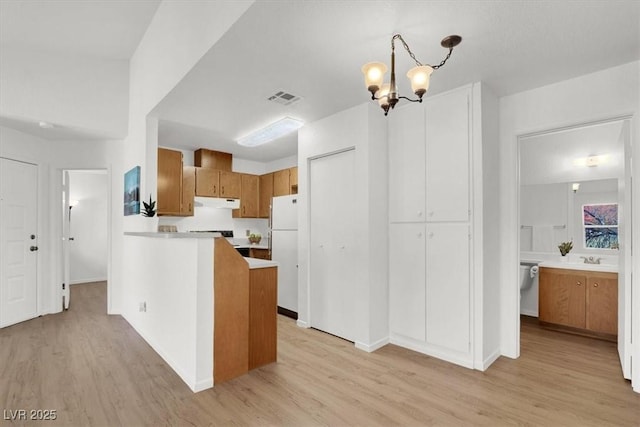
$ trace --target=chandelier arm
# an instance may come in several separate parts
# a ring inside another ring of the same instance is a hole
[[[422,103],[422,98],[414,99],[409,98],[404,96],[400,96],[397,98],[402,99],[404,99],[411,102],[415,102]]]

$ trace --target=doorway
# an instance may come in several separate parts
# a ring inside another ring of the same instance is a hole
[[[103,283],[108,281],[109,251],[109,178],[107,169],[84,169],[80,170],[64,170],[62,174],[63,178],[63,203],[62,224],[63,236],[62,240],[63,252],[62,260],[63,266],[63,300],[64,308],[68,310],[71,299],[71,290],[74,285],[83,284],[87,285]]]
[[[518,242],[520,271],[519,284],[518,313],[534,320],[538,315],[538,294],[537,279],[532,267],[541,262],[567,261],[560,254],[558,245],[563,242],[572,242],[572,255],[578,261],[580,256],[600,258],[617,266],[618,276],[618,296],[617,319],[618,351],[624,378],[630,378],[631,337],[630,332],[631,311],[630,278],[631,231],[630,220],[631,216],[630,123],[628,119],[617,119],[524,135],[518,137]],[[614,228],[616,241],[608,240],[606,245],[592,245],[589,236],[589,228],[583,217],[585,206],[604,205],[616,207],[619,215]],[[521,325],[518,317],[518,332]]]

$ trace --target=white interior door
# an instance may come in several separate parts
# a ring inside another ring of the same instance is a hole
[[[619,256],[618,313],[618,351],[624,378],[631,379],[632,373],[632,346],[631,335],[632,329],[631,325],[632,313],[631,305],[632,297],[631,289],[632,279],[632,229],[631,225],[633,216],[632,211],[632,182],[632,177],[630,123],[627,119],[623,125],[623,129],[620,138],[620,142],[623,146],[625,155],[624,180],[623,185],[619,185],[619,214],[621,219],[619,229],[619,241],[622,249]]]
[[[310,326],[354,342],[356,333],[355,316],[356,286],[356,252],[354,231],[356,227],[355,208],[355,150],[349,150],[310,161],[310,194]]]
[[[63,198],[62,227],[63,233],[62,242],[63,264],[63,286],[62,295],[63,299],[62,303],[65,310],[69,309],[70,299],[70,228],[70,217],[71,213],[70,208],[70,197],[69,193],[70,189],[70,180],[68,171],[63,171]]]
[[[37,167],[34,165],[2,158],[0,164],[0,327],[8,326],[37,316],[37,253],[38,248],[37,229]]]

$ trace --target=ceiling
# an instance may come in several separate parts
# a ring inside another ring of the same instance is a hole
[[[24,49],[73,55],[89,56],[117,60],[127,60],[131,58],[159,5],[161,0],[128,1],[108,0],[3,0],[0,3],[0,40],[2,44]]]
[[[153,111],[160,120],[160,145],[189,149],[202,147],[221,150],[249,160],[268,161],[296,154],[297,139],[295,134],[262,147],[250,149],[236,145],[235,140],[284,116],[290,116],[308,123],[369,100],[360,69],[364,63],[375,60],[389,62],[391,35],[400,32],[421,62],[436,64],[448,53],[440,45],[440,40],[448,34],[459,34],[464,38],[446,65],[433,74],[428,96],[476,81],[486,82],[500,97],[640,59],[640,1],[495,1],[299,1],[256,1]],[[66,51],[109,58],[131,55],[158,5],[158,1],[111,1],[85,2],[69,1],[27,2],[3,0],[0,4],[0,39],[2,43],[23,44],[33,49]],[[409,84],[403,76],[411,66],[410,58],[398,43],[396,59],[400,94],[409,94]],[[270,102],[266,99],[280,89],[302,97],[300,101],[288,107]]]
[[[622,177],[624,173],[624,147],[622,138],[623,121],[616,121],[527,137],[520,140],[519,150],[520,168],[520,184],[525,185],[547,184],[615,179]],[[607,157],[600,165],[593,167],[574,164],[574,160],[603,155]]]

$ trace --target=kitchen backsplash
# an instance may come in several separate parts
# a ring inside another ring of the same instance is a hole
[[[268,231],[268,219],[238,219],[232,218],[232,209],[225,209],[201,207],[195,207],[194,216],[190,217],[169,217],[163,216],[159,217],[159,225],[175,225],[180,232],[199,230],[233,230],[235,238],[241,238],[246,237],[246,230],[250,230],[250,233],[260,233],[265,239]]]

